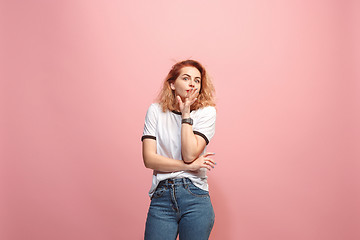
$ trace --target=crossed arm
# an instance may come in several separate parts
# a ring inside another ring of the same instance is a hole
[[[157,154],[156,149],[156,140],[152,139],[144,139],[142,145],[143,160],[145,167],[155,170],[163,172],[186,171],[196,171],[202,168],[206,168],[209,170],[214,167],[215,163],[213,159],[209,158],[214,153],[208,153],[201,156],[196,159],[190,163],[188,163],[174,159],[168,158],[161,155]]]
[[[214,167],[215,163],[213,159],[208,157],[215,154],[213,153],[207,153],[201,156],[200,155],[203,151],[206,145],[206,142],[204,138],[200,136],[193,133],[192,126],[188,124],[182,124],[181,135],[181,145],[182,157],[183,161],[178,160],[165,157],[157,154],[156,149],[156,140],[152,139],[144,139],[142,145],[142,150],[144,163],[146,167],[155,170],[163,172],[169,172],[186,170],[191,171],[196,171],[202,168],[206,168],[209,170]],[[189,92],[189,96],[183,103],[180,97],[178,97],[179,104],[182,114],[182,118],[186,118],[190,117],[190,108],[191,104],[195,102],[197,94],[196,90]]]

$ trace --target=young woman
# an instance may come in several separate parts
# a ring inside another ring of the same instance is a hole
[[[214,223],[214,213],[209,194],[206,172],[211,170],[216,164],[212,158],[213,153],[205,153],[206,146],[214,135],[215,129],[216,112],[213,97],[214,88],[206,73],[205,69],[199,62],[192,60],[186,60],[175,64],[167,75],[160,93],[158,103],[151,104],[146,115],[142,141],[143,160],[146,167],[154,170],[152,184],[149,194],[151,201],[147,217],[145,233],[145,240],[175,240],[179,233],[180,240],[199,240],[208,239]]]

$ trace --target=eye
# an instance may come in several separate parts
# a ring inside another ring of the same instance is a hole
[[[200,80],[195,80],[195,83],[200,83]]]
[[[190,79],[187,77],[182,78],[186,81]]]

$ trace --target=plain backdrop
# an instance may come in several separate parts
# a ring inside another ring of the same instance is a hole
[[[216,153],[217,167],[209,173],[210,192],[217,219],[210,239],[238,240],[360,240],[360,114],[360,29],[360,1],[328,0],[239,0],[225,1],[205,0],[101,1],[89,0],[36,1],[2,0],[0,6],[0,240],[93,240],[142,239],[147,211],[150,200],[147,194],[151,184],[152,171],[144,167],[141,154],[141,138],[146,110],[156,97],[167,73],[175,62],[190,58],[200,61],[207,69],[216,87],[217,113],[216,133],[207,150]]]

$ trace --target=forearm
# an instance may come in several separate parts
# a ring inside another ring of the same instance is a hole
[[[205,146],[205,141],[199,140],[198,136],[194,134],[192,126],[190,121],[190,124],[186,123],[182,123],[181,132],[181,148],[182,158],[185,163],[189,163],[194,161],[195,159],[199,157],[200,153],[204,150]],[[184,99],[185,101],[183,102],[180,96],[177,96],[180,110],[182,115],[182,119],[186,119],[190,118],[190,107],[197,99],[198,93],[197,89],[193,89],[189,91],[189,96]]]
[[[155,170],[165,172],[170,172],[186,170],[191,170],[189,164],[186,164],[184,161],[180,160],[173,159],[157,154],[157,147],[156,140],[150,139],[144,139],[143,142],[142,147],[142,151],[143,159],[145,167]]]
[[[143,154],[143,158],[145,167],[151,169],[163,172],[172,172],[177,171],[190,170],[189,165],[184,162],[184,161],[168,158],[155,153],[146,153],[148,154]]]
[[[182,124],[181,133],[181,150],[184,163],[185,162],[191,162],[196,159],[199,155],[198,148],[198,141],[194,133],[191,125],[187,124]]]

